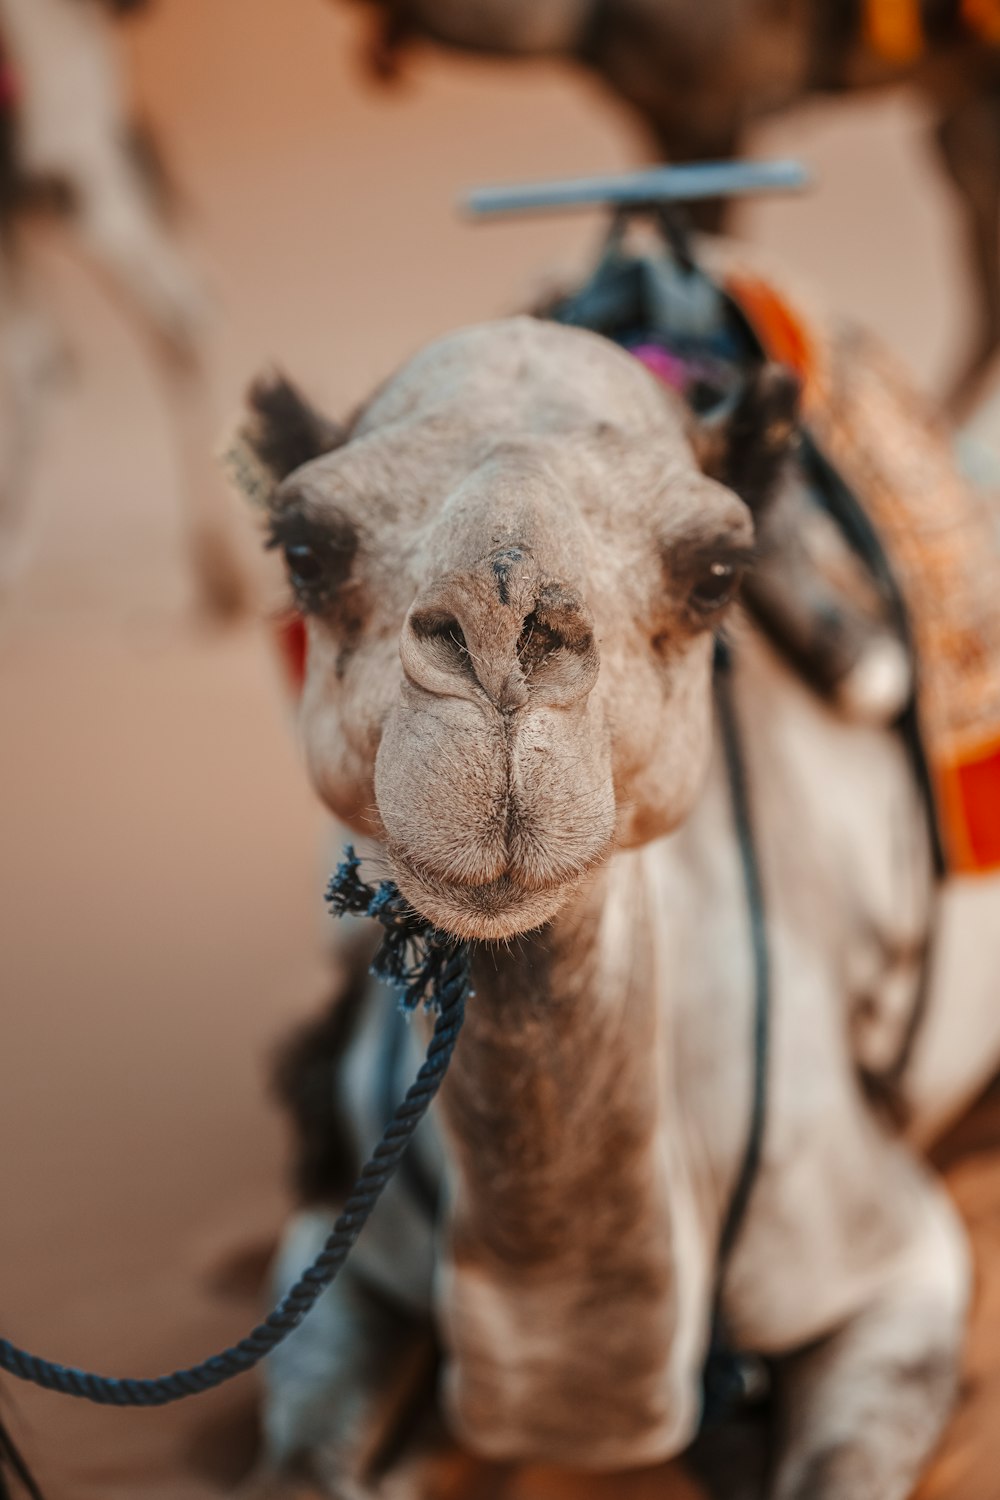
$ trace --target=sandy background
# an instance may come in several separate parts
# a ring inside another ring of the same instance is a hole
[[[217,632],[192,620],[165,420],[134,332],[53,233],[37,236],[38,275],[76,350],[76,381],[53,408],[36,481],[31,564],[0,622],[0,1141],[0,1327],[44,1353],[120,1373],[158,1373],[242,1333],[254,1314],[253,1273],[283,1214],[283,1125],[265,1097],[266,1061],[276,1038],[323,996],[320,819],[298,765],[265,632],[258,625]],[[627,166],[638,147],[627,121],[582,78],[549,67],[473,65],[428,55],[414,61],[408,86],[387,96],[359,73],[357,17],[321,0],[164,0],[127,34],[141,102],[162,131],[189,201],[188,233],[220,303],[215,353],[220,428],[252,371],[276,358],[339,411],[430,334],[513,307],[546,268],[586,264],[596,227],[585,218],[471,230],[455,218],[455,192],[469,183]],[[764,204],[743,215],[744,230],[812,271],[835,299],[879,328],[933,389],[956,357],[968,307],[945,189],[927,162],[918,111],[897,100],[798,114],[758,137],[760,151],[798,152],[815,166],[822,186],[807,201]],[[6,1392],[5,1409],[54,1500],[216,1496],[238,1480],[253,1455],[253,1385],[245,1381],[227,1393],[162,1414],[108,1413],[20,1389]],[[989,1500],[996,1494],[1000,1358],[990,1347],[1000,1322],[1000,1170],[988,1116],[951,1178],[975,1226],[983,1273],[968,1395],[927,1495]],[[535,1477],[519,1494],[664,1495],[662,1476],[576,1488]]]

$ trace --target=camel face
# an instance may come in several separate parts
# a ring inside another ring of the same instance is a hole
[[[753,540],[751,513],[733,493],[700,473],[671,399],[630,356],[589,334],[519,318],[464,331],[427,349],[375,396],[342,447],[293,471],[274,494],[271,525],[309,624],[309,662],[301,712],[309,765],[320,794],[342,820],[385,841],[399,886],[419,911],[446,929],[476,938],[503,938],[546,921],[610,850],[656,838],[685,818],[701,783],[709,746],[712,640]]]

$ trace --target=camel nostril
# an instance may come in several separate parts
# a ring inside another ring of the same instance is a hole
[[[540,592],[533,610],[525,616],[487,605],[473,595],[462,602],[467,614],[448,607],[452,599],[431,598],[412,607],[400,637],[400,656],[405,675],[414,686],[445,697],[480,699],[481,693],[505,713],[523,708],[532,694],[536,702],[567,705],[591,690],[600,663],[590,615],[574,592],[553,584]]]
[[[557,651],[564,648],[567,644],[561,632],[543,619],[536,610],[525,618],[517,644],[517,656],[524,675],[529,676]]]
[[[414,632],[421,641],[441,643],[464,655],[468,656],[468,649],[464,633],[458,621],[452,616],[433,613],[412,616],[411,622]]]
[[[432,690],[445,690],[445,681],[475,677],[471,655],[463,629],[454,615],[440,610],[429,609],[416,612],[412,615],[404,632],[402,645],[404,661],[414,679]]]
[[[589,614],[574,598],[557,595],[553,598],[543,598],[532,612],[524,619],[517,645],[517,653],[523,672],[527,675],[541,667],[558,652],[568,653],[572,657],[581,657],[593,651],[594,639]]]
[[[523,619],[516,649],[521,674],[526,686],[536,700],[542,694],[550,703],[568,705],[589,693],[595,682],[599,665],[599,655],[589,612],[575,593],[557,586],[550,586],[542,592],[534,610]]]

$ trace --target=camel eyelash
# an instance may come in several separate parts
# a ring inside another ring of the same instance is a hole
[[[289,510],[270,517],[265,542],[267,550],[282,550],[289,580],[296,603],[303,613],[320,613],[329,608],[349,574],[357,546],[356,534],[346,523],[331,524],[314,520],[298,510]]]
[[[665,554],[663,558],[664,575],[669,589],[684,592],[696,585],[698,581],[717,571],[725,570],[741,577],[745,573],[752,568],[758,559],[758,552],[753,545],[729,545],[724,542],[713,544],[698,543],[687,548],[680,547]]]
[[[742,573],[754,566],[759,556],[756,546],[732,546],[724,545],[697,549],[684,559],[684,565],[690,567],[694,571],[711,569],[714,565],[722,565]]]
[[[267,522],[264,544],[266,550],[282,549],[287,545],[299,543],[315,545],[322,545],[324,529],[320,523],[314,520],[299,509],[286,509],[269,515]]]

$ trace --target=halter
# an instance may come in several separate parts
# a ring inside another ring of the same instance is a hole
[[[753,1075],[750,1119],[742,1163],[722,1226],[717,1250],[712,1307],[712,1336],[703,1375],[703,1426],[714,1426],[740,1404],[763,1395],[769,1381],[760,1357],[737,1350],[728,1342],[723,1306],[725,1277],[744,1224],[761,1162],[767,1115],[771,1020],[771,973],[764,893],[753,827],[748,777],[733,692],[731,651],[721,638],[715,650],[715,690],[719,726],[726,766],[734,828],[738,842],[751,945],[754,982],[753,1036]]]

